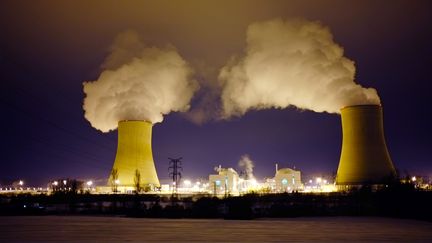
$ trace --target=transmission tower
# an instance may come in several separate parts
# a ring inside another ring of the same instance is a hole
[[[177,194],[177,189],[181,179],[181,171],[183,171],[182,164],[181,159],[182,161],[182,157],[174,159],[170,158],[167,159],[171,160],[169,162],[169,167],[168,169],[169,173],[169,177],[172,178],[173,184],[173,194]]]

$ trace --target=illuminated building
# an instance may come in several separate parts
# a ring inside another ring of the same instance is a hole
[[[339,165],[336,178],[336,185],[353,185],[376,184],[383,184],[395,177],[396,173],[386,146],[383,126],[382,107],[378,105],[359,105],[355,106],[351,106],[341,109],[341,113],[343,136],[342,148]]]
[[[275,187],[275,192],[288,192],[297,191],[303,188],[303,185],[301,181],[301,172],[299,171],[288,168],[277,169],[274,179]]]
[[[145,121],[120,121],[118,125],[118,142],[116,158],[110,176],[109,181],[110,185],[118,186],[119,190],[124,187],[127,190],[134,190],[137,180],[142,188],[152,188],[160,186],[153,159],[151,142],[152,138],[152,123]]]
[[[237,172],[232,168],[222,168],[219,166],[217,170],[218,174],[214,175],[209,175],[209,190],[215,194],[238,194],[239,178],[239,176]]]

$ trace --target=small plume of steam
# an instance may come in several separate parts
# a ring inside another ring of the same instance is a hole
[[[253,162],[250,158],[249,155],[246,154],[242,156],[241,157],[238,163],[238,166],[243,173],[244,179],[246,180],[250,180],[254,179],[253,170],[254,166]]]
[[[220,164],[219,166],[215,166],[214,169],[216,172],[220,172],[222,169]]]
[[[343,48],[333,41],[333,37],[329,29],[319,23],[302,20],[285,21],[280,19],[276,19],[268,21],[255,23],[249,26],[247,32],[247,46],[245,55],[240,58],[234,58],[222,68],[218,78],[223,82],[222,101],[224,118],[236,115],[242,115],[251,109],[285,108],[289,106],[321,112],[338,113],[342,107],[351,105],[368,104],[380,104],[380,100],[375,89],[371,88],[364,88],[354,82],[355,69],[354,62],[343,56]]]
[[[172,46],[163,48],[151,47],[146,47],[136,32],[132,31],[126,31],[117,37],[110,50],[110,54],[102,65],[103,70],[97,80],[83,83],[85,96],[84,103],[85,117],[93,127],[104,132],[116,129],[119,121],[124,120],[145,120],[154,123],[161,122],[164,115],[174,111],[188,111],[190,101],[198,87],[198,83],[191,78],[192,70],[188,63],[182,58]]]

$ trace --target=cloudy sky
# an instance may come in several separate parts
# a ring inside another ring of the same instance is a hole
[[[280,109],[250,110],[240,117],[236,116],[227,120],[210,119],[203,123],[196,123],[220,107],[212,102],[218,98],[219,72],[233,56],[244,56],[247,51],[246,30],[251,24],[276,18],[287,19],[298,18],[316,21],[329,28],[333,36],[333,41],[343,48],[345,57],[354,62],[356,68],[355,81],[362,86],[376,88],[384,110],[384,122],[388,148],[394,163],[400,172],[416,173],[432,176],[431,150],[432,98],[431,92],[432,36],[432,4],[426,1],[196,1],[0,1],[0,75],[1,79],[0,102],[2,118],[0,122],[2,126],[0,184],[23,177],[30,183],[42,184],[50,179],[61,177],[102,179],[107,177],[115,157],[117,132],[103,133],[93,128],[84,115],[83,102],[84,98],[83,81],[97,81],[117,36],[127,30],[134,30],[148,47],[171,48],[195,71],[192,77],[202,87],[191,100],[191,113],[174,112],[164,116],[163,122],[155,124],[153,131],[153,151],[159,178],[167,178],[168,157],[182,156],[184,160],[184,176],[192,178],[204,177],[213,172],[214,166],[235,167],[243,154],[248,154],[255,164],[255,177],[260,178],[273,176],[275,162],[281,167],[296,167],[308,175],[336,172],[339,159],[342,135],[339,115],[292,108]]]

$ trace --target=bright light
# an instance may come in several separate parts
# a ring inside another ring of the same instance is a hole
[[[319,178],[316,178],[316,183],[321,183],[322,182],[322,178],[321,177],[317,177]]]
[[[22,187],[24,183],[21,179],[19,182],[20,187],[21,185]]]
[[[55,181],[53,183],[54,186],[57,186],[59,184],[57,183],[59,182]]]
[[[67,181],[68,180],[63,180],[63,184],[66,185]]]
[[[414,183],[417,179],[414,175],[411,179]]]
[[[310,180],[309,179],[309,183],[312,183],[314,181]]]
[[[120,185],[120,181],[121,180],[117,179],[113,182],[116,182],[114,183],[118,185],[119,183]]]
[[[327,180],[323,180],[324,183],[327,184]]]
[[[189,180],[184,180],[184,182],[183,182],[185,186],[189,187],[191,185],[191,181]]]
[[[92,186],[93,182],[91,180],[86,183],[88,185],[86,186],[90,186],[88,187]]]

